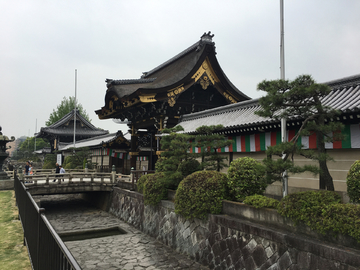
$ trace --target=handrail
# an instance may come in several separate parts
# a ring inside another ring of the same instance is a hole
[[[110,173],[98,172],[73,172],[60,174],[60,173],[41,174],[25,175],[24,178],[25,183],[31,183],[35,186],[39,184],[38,181],[45,181],[45,185],[49,185],[50,181],[57,180],[58,184],[62,184],[61,179],[65,179],[69,181],[67,182],[70,184],[74,183],[73,179],[79,179],[82,184],[87,178],[92,184],[99,181],[96,179],[100,179],[100,183],[105,183],[105,180],[109,179],[110,183],[115,185],[117,181],[126,179],[130,179],[129,175],[116,174],[116,172],[114,171]]]
[[[44,214],[45,209],[39,208],[23,183],[22,184],[15,173],[14,185],[17,205],[19,210],[19,215],[24,233],[24,243],[27,247],[31,263],[34,270],[60,269],[65,270],[81,270],[81,268],[56,232],[51,225]]]

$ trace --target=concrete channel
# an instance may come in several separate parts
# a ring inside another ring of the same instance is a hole
[[[67,195],[56,195],[34,196],[35,201],[42,207],[45,208],[45,214],[48,219],[56,231],[63,239],[67,247],[84,270],[92,269],[101,270],[130,269],[134,270],[179,269],[189,269],[204,270],[210,268],[203,266],[187,256],[179,253],[167,246],[159,242],[108,213],[93,207],[85,201],[81,199],[80,194],[69,194]]]

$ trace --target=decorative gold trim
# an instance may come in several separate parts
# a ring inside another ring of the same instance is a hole
[[[222,93],[224,97],[230,101],[232,103],[237,103],[237,101],[230,95],[225,91]]]
[[[145,94],[140,96],[139,97],[141,102],[146,103],[148,103],[156,101],[155,99],[155,95],[157,94]]]
[[[206,90],[210,84],[210,80],[209,80],[208,76],[205,75],[201,77],[200,80],[200,84],[204,90]]]
[[[139,152],[129,152],[130,157],[131,156],[135,156],[139,155]]]
[[[213,69],[207,56],[206,58],[200,67],[194,74],[191,78],[195,80],[196,83],[205,73],[207,73],[206,74],[213,85],[216,83],[220,82],[220,81]],[[205,90],[207,88],[206,86]]]
[[[140,99],[138,98],[133,98],[133,99],[128,101],[124,101],[123,104],[124,108],[130,107],[140,102]]]
[[[177,96],[185,90],[182,83],[182,85],[179,86],[168,91],[168,94],[167,92],[169,106],[172,107],[175,105]]]

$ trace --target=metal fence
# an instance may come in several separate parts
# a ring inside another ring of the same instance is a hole
[[[45,208],[39,208],[24,185],[15,174],[14,183],[15,192],[17,205],[19,210],[19,215],[22,225],[24,233],[24,243],[27,246],[31,263],[34,270],[47,270],[51,269],[58,270],[81,270],[81,268],[49,222],[44,214]]]

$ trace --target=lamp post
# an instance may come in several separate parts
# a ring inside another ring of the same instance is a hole
[[[9,178],[7,175],[7,173],[3,171],[3,164],[5,160],[8,156],[9,155],[6,151],[6,144],[11,141],[13,141],[16,139],[12,136],[10,140],[7,136],[4,136],[1,131],[2,129],[0,125],[0,180],[8,180]]]

